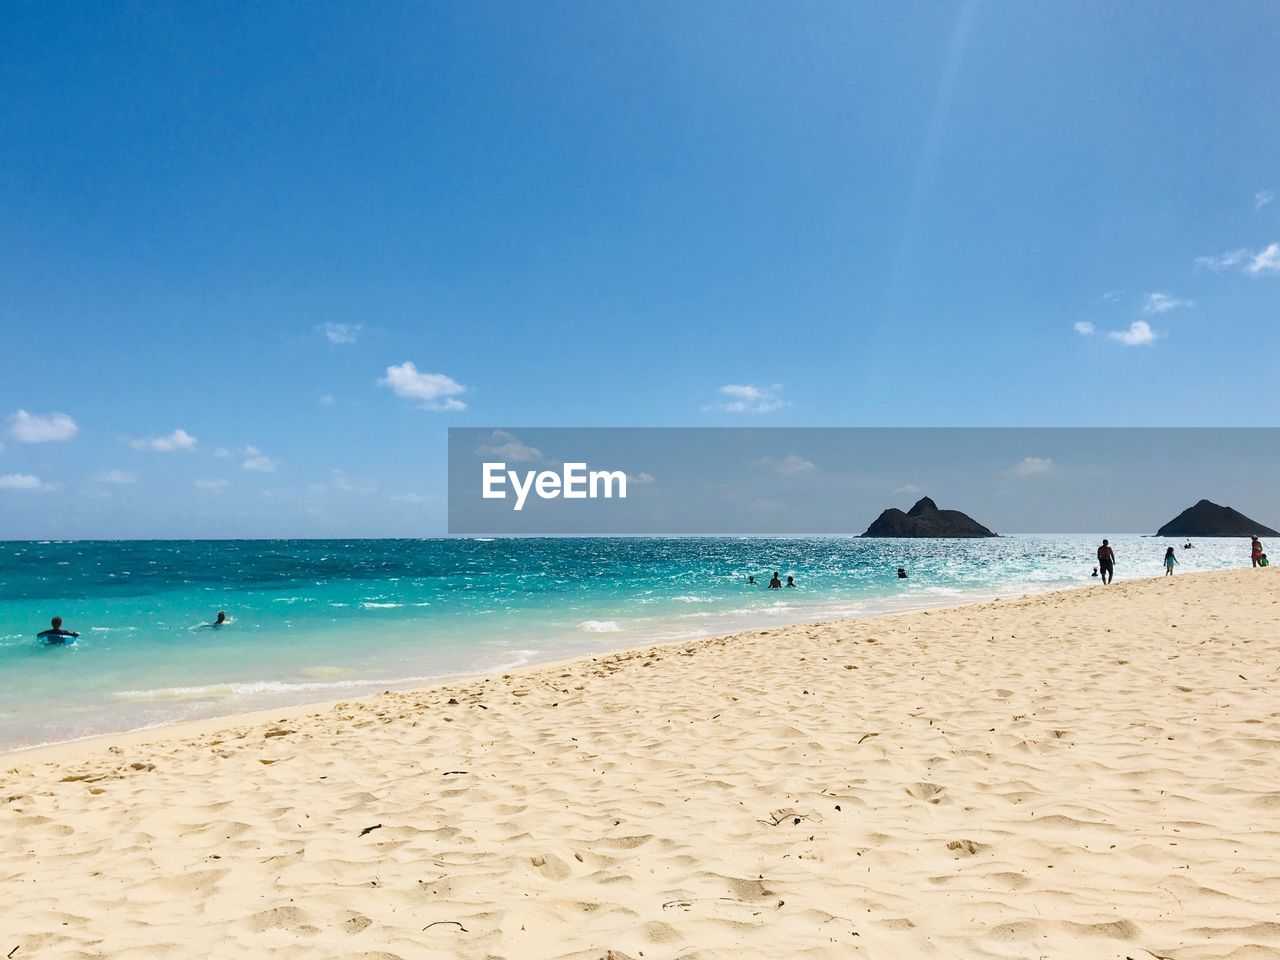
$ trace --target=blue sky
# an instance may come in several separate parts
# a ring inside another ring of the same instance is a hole
[[[0,363],[0,536],[424,535],[445,529],[446,427],[660,425],[1270,425],[1280,275],[1280,103],[1273,68],[1280,9],[1258,4],[441,4],[15,5],[0,36]]]

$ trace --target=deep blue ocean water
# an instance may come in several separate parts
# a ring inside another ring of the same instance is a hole
[[[239,541],[0,542],[0,748],[34,745],[152,725],[290,704],[338,699],[608,649],[710,635],[744,627],[856,616],[1088,584],[1098,536],[1020,536],[971,541],[751,538]],[[1161,574],[1166,539],[1113,536],[1121,579]],[[1247,540],[1196,540],[1194,550],[1180,550],[1181,572],[1247,565]],[[70,647],[46,647],[34,637],[56,613],[81,637]],[[770,590],[764,587],[774,569],[796,577],[797,589]],[[220,609],[233,619],[226,627],[208,627]],[[895,577],[900,564],[911,572],[906,581]],[[759,587],[745,586],[747,574],[756,574]]]

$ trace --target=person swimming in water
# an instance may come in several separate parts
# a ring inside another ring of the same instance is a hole
[[[782,584],[779,578],[779,573],[775,570],[768,585],[770,589],[782,588]]]
[[[54,616],[51,621],[51,628],[37,634],[37,638],[47,643],[67,643],[79,637],[77,632],[62,629],[63,619],[59,616]]]
[[[216,627],[221,626],[229,622],[229,619],[224,611],[219,611],[214,622],[210,626]]]
[[[796,586],[793,575],[789,575],[786,582],[785,586],[794,588]]]
[[[908,575],[904,567],[898,567],[897,570],[897,577],[900,579],[907,579]]]
[[[749,575],[747,581],[747,585],[758,585],[758,584],[754,575]]]

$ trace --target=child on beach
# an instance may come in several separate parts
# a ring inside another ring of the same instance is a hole
[[[1177,563],[1175,555],[1174,549],[1171,545],[1167,549],[1164,561],[1166,572],[1166,576],[1172,576],[1174,573],[1174,567]]]

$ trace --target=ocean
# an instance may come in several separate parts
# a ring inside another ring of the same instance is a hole
[[[201,541],[0,542],[0,749],[12,749],[284,705],[340,699],[624,647],[702,637],[742,628],[861,616],[1089,584],[1098,536],[1026,535],[987,540],[886,540],[847,538],[649,538]],[[1113,536],[1119,579],[1161,575],[1165,546],[1182,544],[1161,538]],[[1206,538],[1179,552],[1179,573],[1248,565],[1248,541]],[[70,646],[45,646],[35,636],[57,614],[81,637]],[[796,577],[796,589],[768,590],[772,571]],[[209,627],[220,609],[233,618],[227,626]]]

